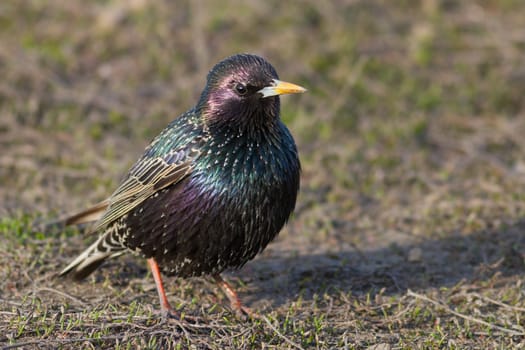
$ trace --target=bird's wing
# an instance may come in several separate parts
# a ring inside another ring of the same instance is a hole
[[[184,179],[193,169],[193,161],[200,154],[198,144],[202,141],[202,137],[195,137],[187,146],[172,150],[160,156],[153,156],[146,153],[131,169],[127,177],[110,197],[80,212],[67,215],[52,221],[34,223],[35,230],[39,230],[45,232],[53,228],[61,228],[65,226],[85,224],[95,222],[95,226],[89,232],[94,232],[130,211],[156,192],[168,186]]]
[[[131,169],[127,177],[110,197],[100,204],[101,208],[105,204],[107,208],[96,223],[94,229],[98,230],[118,219],[139,205],[146,199],[168,186],[178,183],[188,176],[193,169],[194,160],[200,155],[199,147],[195,147],[191,144],[188,146],[170,151],[160,156],[152,156],[147,152]],[[60,276],[73,272],[74,279],[82,279],[91,273],[107,258],[118,256],[124,252],[125,248],[114,236],[115,230],[108,230],[100,238],[60,272]],[[85,210],[86,218],[90,211]]]
[[[130,171],[126,179],[121,184],[108,200],[108,205],[106,210],[96,224],[93,230],[98,230],[126,214],[152,195],[168,186],[179,182],[192,172],[194,159],[199,156],[200,152],[197,147],[193,148],[187,148],[171,151],[159,157],[144,157],[140,159]]]

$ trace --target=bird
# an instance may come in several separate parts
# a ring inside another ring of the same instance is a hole
[[[113,194],[103,201],[81,212],[62,219],[64,226],[91,223],[91,231],[99,234],[98,239],[60,272],[60,276],[70,275],[74,280],[81,280],[93,272],[106,260],[127,253],[132,253],[146,259],[155,282],[162,314],[169,317],[177,317],[177,313],[168,302],[161,275],[181,277],[212,276],[229,300],[231,309],[240,315],[251,315],[251,310],[243,305],[234,289],[220,274],[227,269],[238,269],[257,255],[275,238],[289,219],[294,209],[300,185],[300,162],[295,141],[280,117],[280,95],[306,92],[304,87],[280,80],[274,67],[265,59],[257,55],[242,53],[228,57],[216,64],[208,73],[205,86],[196,105],[172,121],[146,148],[143,154],[131,168]]]

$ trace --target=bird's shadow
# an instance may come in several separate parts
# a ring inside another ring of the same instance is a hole
[[[270,247],[261,255],[239,270],[224,273],[234,286],[240,287],[238,281],[242,281],[243,288],[238,288],[239,295],[246,306],[254,309],[277,308],[290,303],[300,298],[305,301],[312,300],[314,296],[326,293],[336,295],[343,293],[355,296],[382,294],[387,295],[403,294],[408,289],[419,291],[435,288],[451,287],[461,283],[474,283],[488,280],[497,275],[504,277],[520,276],[525,269],[524,259],[525,255],[525,219],[494,229],[487,229],[468,234],[456,232],[441,234],[440,237],[420,239],[420,243],[404,245],[400,243],[379,249],[348,249],[336,253],[332,252],[310,254],[298,253],[283,254],[281,250]],[[125,263],[116,261],[107,263],[118,265],[119,273],[113,276],[113,283],[125,288],[133,280],[143,281],[148,271],[145,265],[129,256]],[[100,274],[96,277],[101,281],[105,278]],[[278,246],[284,242],[272,243]]]
[[[453,286],[461,282],[470,283],[487,280],[496,275],[503,276],[521,275],[524,269],[525,243],[525,219],[497,229],[481,231],[469,234],[451,233],[438,238],[422,240],[419,244],[400,245],[374,250],[351,250],[335,253],[298,255],[287,257],[280,257],[273,254],[264,255],[249,263],[244,269],[228,274],[230,278],[239,278],[245,282],[249,290],[241,296],[248,306],[257,307],[259,303],[271,307],[277,307],[295,300],[300,296],[304,300],[312,299],[315,294],[326,293],[349,293],[356,295],[381,293],[385,295],[404,293],[407,289],[420,290]]]

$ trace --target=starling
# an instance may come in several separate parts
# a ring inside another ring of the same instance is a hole
[[[151,142],[140,159],[133,165],[120,185],[108,199],[63,221],[69,225],[95,221],[92,231],[100,233],[99,238],[63,270],[60,275],[71,274],[77,281],[87,276],[107,259],[129,252],[146,258],[155,280],[163,315],[175,315],[166,297],[161,278],[161,273],[183,277],[211,275],[226,294],[235,312],[248,313],[231,287],[220,275],[225,269],[241,267],[265,248],[286,223],[294,208],[299,187],[300,164],[294,139],[280,118],[280,94],[303,93],[305,88],[279,80],[275,70],[264,58],[249,54],[239,54],[227,58],[215,65],[207,76],[207,83],[196,106],[174,120]]]

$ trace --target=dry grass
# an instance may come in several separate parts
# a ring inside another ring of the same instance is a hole
[[[125,1],[49,3],[29,0],[0,3],[0,238],[0,344],[5,348],[204,348],[507,349],[524,347],[525,161],[525,35],[525,6],[520,0],[458,2],[442,0],[403,1],[269,2],[169,2]],[[93,238],[72,230],[45,235],[30,229],[31,220],[81,208],[107,196],[150,139],[172,119],[195,103],[209,68],[218,60],[237,51],[264,54],[276,67],[282,78],[308,87],[308,94],[283,98],[283,117],[296,137],[303,163],[302,187],[296,215],[274,244],[243,269],[227,275],[245,300],[262,318],[238,321],[228,309],[224,296],[207,279],[167,279],[169,297],[184,317],[183,322],[162,323],[155,311],[158,307],[153,282],[142,260],[129,256],[110,262],[80,285],[56,278],[55,274]]]

